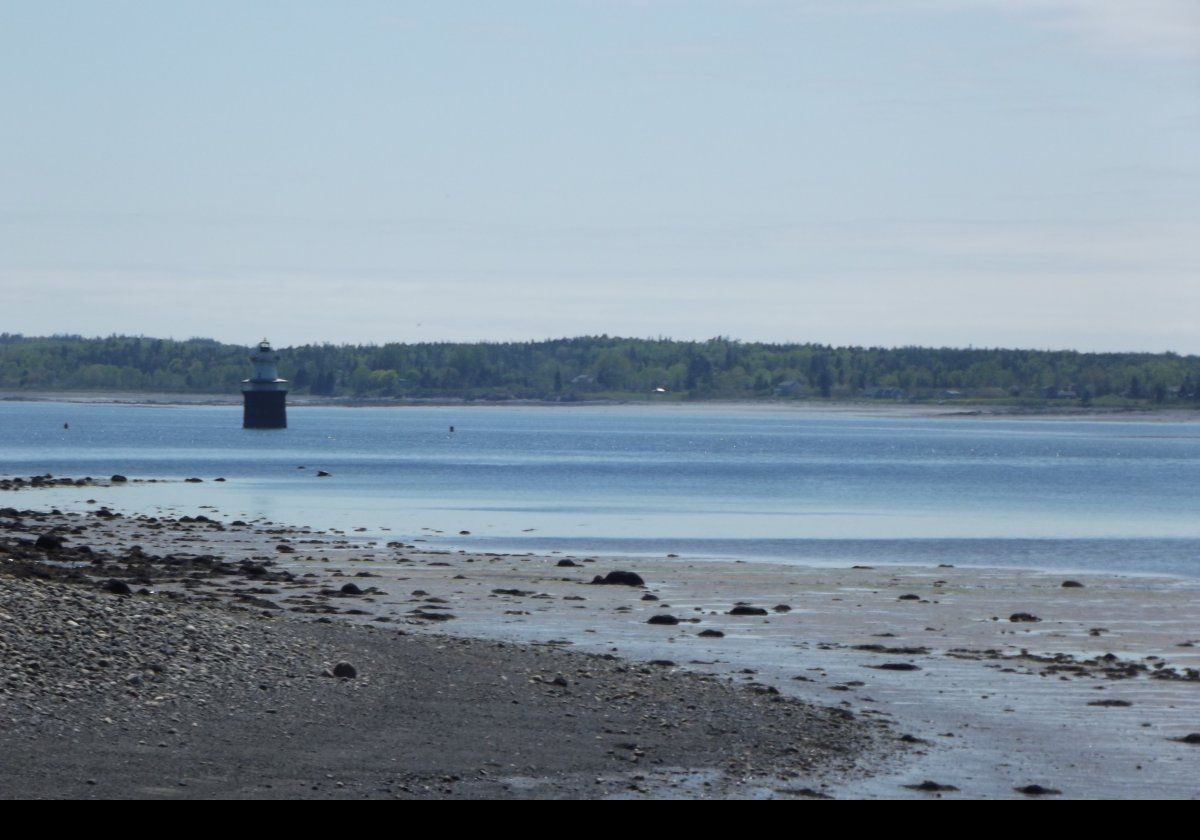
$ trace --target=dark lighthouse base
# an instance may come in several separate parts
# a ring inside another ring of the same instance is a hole
[[[243,391],[244,405],[243,428],[280,429],[287,427],[286,412],[286,391]]]

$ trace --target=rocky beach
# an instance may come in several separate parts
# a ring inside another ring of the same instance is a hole
[[[26,478],[0,513],[0,641],[5,671],[0,687],[3,752],[0,793],[7,797],[927,797],[1197,797],[1200,759],[1200,585],[1185,579],[952,567],[796,567],[779,564],[448,551],[411,534],[393,539],[235,518],[211,505],[190,513],[122,511],[120,482],[68,480],[88,495],[77,509],[38,509],[39,486],[67,486],[65,478]]]
[[[430,597],[413,617],[378,623],[354,605],[375,600],[363,573],[332,572],[322,582],[253,551],[276,553],[299,535],[276,528],[228,527],[203,514],[174,520],[125,516],[101,507],[86,515],[5,507],[0,512],[0,796],[8,798],[358,798],[827,797],[840,781],[858,777],[902,747],[883,726],[840,709],[804,703],[763,686],[744,686],[659,663],[565,650],[563,644],[517,643],[423,632],[450,619]],[[330,576],[355,578],[359,584],[327,583]]]

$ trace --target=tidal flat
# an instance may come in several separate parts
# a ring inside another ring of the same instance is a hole
[[[6,495],[0,568],[6,673],[0,696],[4,746],[0,793],[5,796],[203,797],[402,796],[457,797],[949,797],[1196,798],[1200,773],[1200,582],[1175,577],[951,567],[808,567],[775,563],[442,550],[418,542],[234,518],[210,506],[188,514],[154,516],[95,505],[87,511],[37,511],[35,490]],[[635,572],[641,586],[595,585],[594,580],[616,570]],[[340,663],[353,666],[354,678],[332,676]]]
[[[884,725],[849,713],[667,664],[570,649],[563,642],[516,642],[432,632],[450,618],[386,617],[372,610],[380,591],[364,573],[330,567],[316,575],[258,556],[303,533],[277,527],[224,531],[203,514],[189,522],[149,521],[98,510],[92,517],[6,508],[0,511],[0,648],[4,665],[0,698],[0,798],[825,798],[842,781],[858,778],[906,747]],[[420,613],[435,615],[437,598],[426,597]]]

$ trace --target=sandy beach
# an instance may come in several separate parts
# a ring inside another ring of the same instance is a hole
[[[516,643],[487,638],[456,638],[437,631],[447,620],[377,616],[375,577],[328,567],[318,575],[256,557],[304,534],[277,527],[225,530],[209,521],[149,521],[100,510],[89,516],[0,508],[0,756],[0,798],[721,798],[828,797],[839,783],[860,777],[907,747],[883,725],[847,712],[789,698],[763,685],[744,686],[659,662],[571,650],[564,641]],[[428,615],[442,607],[432,596],[417,598]],[[364,594],[354,596],[342,577],[355,579]],[[7,499],[34,499],[38,491],[7,495]]]
[[[7,796],[475,796],[1018,797],[1041,790],[1079,798],[1194,798],[1200,795],[1200,582],[1185,579],[944,567],[811,568],[768,563],[692,561],[685,557],[619,561],[587,556],[478,554],[430,550],[410,535],[387,542],[345,533],[231,518],[212,508],[166,518],[119,511],[115,489],[98,487],[89,511],[38,512],[37,490],[4,494],[5,611],[29,600],[10,587],[57,587],[118,610],[165,609],[163,639],[179,639],[178,626],[202,627],[191,613],[244,627],[247,662],[207,687],[203,705],[188,702],[190,670],[161,706],[131,705],[125,683],[69,697],[58,688],[89,663],[62,658],[64,672],[29,695],[4,693],[7,755],[0,790]],[[95,722],[113,702],[128,715],[118,749]],[[644,586],[594,585],[611,571],[633,571]],[[267,754],[243,746],[264,739],[297,746]],[[104,672],[157,681],[140,663]],[[167,769],[183,783],[167,790],[148,782]],[[354,680],[326,676],[342,660],[356,667]],[[160,738],[157,732],[189,733],[172,716],[206,736]],[[101,588],[111,580],[129,586],[131,595],[116,595]],[[11,616],[5,620],[7,650],[15,651]],[[55,580],[30,577],[49,562]],[[208,766],[204,784],[188,768]],[[112,779],[115,766],[140,768]]]

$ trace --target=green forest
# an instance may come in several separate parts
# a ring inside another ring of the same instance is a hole
[[[837,347],[814,344],[765,344],[719,337],[703,342],[593,336],[531,342],[352,345],[323,344],[281,348],[280,375],[290,381],[293,394],[364,399],[449,398],[480,400],[530,399],[560,401],[606,399],[798,399],[990,402],[1012,404],[1060,404],[1125,406],[1200,405],[1200,357],[1173,354],[1113,353],[1004,349]],[[181,341],[141,337],[86,338],[77,336],[30,337],[0,333],[0,389],[8,392],[69,390],[233,394],[250,374],[249,348],[200,338]]]

